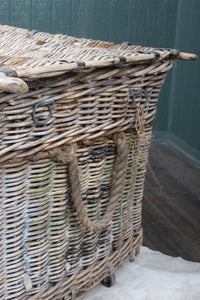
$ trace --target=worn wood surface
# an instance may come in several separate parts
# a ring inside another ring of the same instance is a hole
[[[0,72],[0,91],[11,93],[20,93],[18,94],[24,93],[28,91],[28,87],[26,83],[21,79],[17,78],[8,77],[3,73]]]
[[[144,245],[152,249],[157,250],[172,256],[180,256],[188,260],[200,262],[200,168],[187,158],[166,144],[153,144],[150,151],[150,164],[156,177],[159,181],[161,188],[157,185],[148,166],[146,177],[143,206]]]

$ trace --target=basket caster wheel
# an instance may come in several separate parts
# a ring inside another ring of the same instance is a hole
[[[109,288],[115,285],[116,281],[116,279],[115,274],[113,274],[105,278],[101,281],[101,284],[108,288]]]

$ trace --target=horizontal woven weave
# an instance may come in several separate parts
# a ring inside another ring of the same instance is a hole
[[[1,112],[0,123],[0,162],[13,158],[25,158],[42,150],[48,150],[65,144],[81,141],[85,143],[98,138],[105,138],[116,132],[122,131],[134,127],[137,108],[133,105],[133,94],[129,91],[137,91],[144,87],[149,95],[149,104],[144,108],[145,126],[151,126],[155,116],[157,99],[167,71],[173,66],[171,61],[151,63],[151,67],[147,64],[140,66],[107,67],[106,69],[96,69],[88,71],[71,72],[50,79],[36,80],[29,83],[29,91],[22,95],[18,95],[2,93],[0,100],[0,108]],[[52,115],[48,122],[42,126],[35,123],[33,119],[34,106],[41,103],[45,105],[36,109],[35,116],[40,120],[46,120],[49,115],[49,102],[52,108]],[[136,97],[136,101],[139,105],[143,105],[146,101],[145,95],[141,94]]]

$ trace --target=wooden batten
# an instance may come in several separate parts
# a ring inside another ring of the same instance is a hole
[[[5,73],[0,73],[0,91],[9,93],[20,94],[26,93],[28,90],[28,86],[23,80],[19,78],[9,77],[4,74]]]

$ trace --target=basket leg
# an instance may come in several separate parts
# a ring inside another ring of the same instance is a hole
[[[130,263],[134,262],[135,257],[134,253],[131,253],[129,256],[129,262],[132,262]]]
[[[137,248],[136,246],[135,252],[135,256],[139,255],[140,251],[140,246],[138,246]]]
[[[109,288],[115,285],[116,281],[116,277],[114,273],[109,276],[105,278],[101,281],[101,284],[105,285],[104,286]]]
[[[132,262],[130,263],[134,262],[134,261],[136,257],[140,252],[140,244],[139,246],[135,248],[135,250],[131,253],[129,255],[129,262]]]

